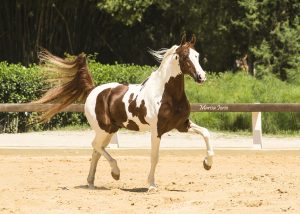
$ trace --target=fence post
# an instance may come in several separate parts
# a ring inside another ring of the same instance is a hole
[[[252,112],[252,124],[253,142],[253,146],[256,147],[262,148],[262,131],[261,116],[261,112]]]

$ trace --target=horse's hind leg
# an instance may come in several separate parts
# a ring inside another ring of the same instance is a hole
[[[93,141],[92,145],[94,149],[93,151],[90,168],[89,174],[87,179],[89,187],[92,188],[94,187],[94,182],[97,165],[99,159],[102,154],[108,161],[112,169],[112,175],[114,179],[118,180],[120,176],[120,171],[117,165],[117,164],[116,160],[111,157],[106,151],[105,148],[109,143],[113,135],[114,134],[109,134],[105,132],[101,133],[102,134],[97,133],[95,138]]]
[[[208,130],[206,128],[202,127],[199,126],[190,121],[190,127],[188,131],[195,132],[202,135],[205,141],[207,149],[207,155],[203,162],[203,165],[206,170],[210,170],[213,163],[213,159],[214,153],[213,149],[210,143],[210,134]]]
[[[111,134],[105,132],[105,134],[102,134],[96,138],[101,138],[101,140],[99,140],[93,141],[93,147],[99,154],[104,156],[107,160],[109,163],[111,167],[111,173],[112,177],[116,180],[119,180],[120,176],[120,171],[116,160],[110,156],[110,155],[105,149],[106,147],[109,143],[111,139],[114,134],[115,133]]]
[[[90,167],[89,174],[87,180],[89,187],[90,188],[94,188],[94,182],[96,170],[98,161],[101,155],[94,149],[93,151]]]
[[[87,180],[89,187],[90,188],[94,188],[94,184],[95,176],[96,171],[98,162],[101,156],[101,155],[94,147],[93,151],[90,166],[90,168]],[[101,138],[101,135],[97,134],[96,135],[92,143],[92,145],[100,143],[100,144],[105,141],[105,138]]]
[[[111,167],[111,174],[112,176],[115,180],[119,180],[120,178],[120,170],[117,164],[117,161],[113,158],[111,156],[105,149],[106,148],[101,148],[101,152],[100,153],[106,158],[109,163]]]

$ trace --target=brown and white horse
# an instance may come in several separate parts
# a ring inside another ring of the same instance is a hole
[[[49,119],[55,114],[72,103],[79,100],[85,101],[85,114],[92,128],[95,132],[95,137],[92,143],[93,151],[89,174],[87,180],[90,188],[94,187],[94,181],[97,164],[101,154],[107,159],[111,167],[111,175],[115,180],[119,180],[120,176],[120,170],[116,161],[105,149],[109,143],[113,135],[121,128],[137,131],[151,131],[151,166],[148,178],[149,190],[156,190],[156,186],[154,176],[156,166],[158,162],[160,142],[162,135],[171,130],[176,129],[181,132],[195,132],[203,136],[207,149],[207,155],[203,161],[204,169],[209,170],[212,165],[212,158],[214,154],[210,141],[210,135],[207,129],[199,126],[189,120],[190,110],[190,105],[187,99],[184,89],[184,75],[189,75],[198,83],[202,83],[206,80],[205,73],[199,63],[199,55],[194,48],[196,40],[195,36],[187,43],[184,35],[179,46],[175,45],[169,49],[165,49],[161,51],[152,51],[151,53],[161,61],[159,68],[155,71],[141,84],[129,84],[111,83],[105,84],[95,87],[88,69],[85,56],[82,54],[72,61],[65,60],[52,55],[48,52],[44,52],[40,54],[41,61],[44,62],[44,68],[49,73],[55,73],[53,78],[58,85],[50,90],[36,103],[58,103],[57,107],[50,110],[43,115],[41,119],[45,121]]]

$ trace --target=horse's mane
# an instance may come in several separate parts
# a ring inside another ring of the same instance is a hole
[[[175,49],[179,46],[173,45],[175,46],[170,47],[172,48],[166,49],[168,48],[163,48],[159,50],[155,51],[156,50],[149,49],[148,52],[154,57],[156,61],[162,64],[163,64],[164,60],[170,55],[173,53],[174,53]]]

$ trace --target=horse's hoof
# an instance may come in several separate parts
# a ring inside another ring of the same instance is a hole
[[[88,189],[92,190],[96,189],[95,188],[94,184],[88,184]]]
[[[148,193],[151,193],[158,192],[158,188],[155,186],[151,186],[153,185],[149,186],[148,191]]]
[[[119,180],[120,178],[120,174],[116,174],[112,172],[111,173],[112,177],[116,180]]]
[[[204,159],[203,164],[205,170],[210,170],[211,168],[211,166],[207,165],[206,161]]]

